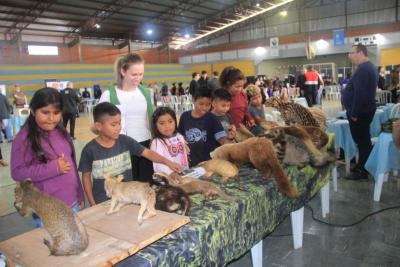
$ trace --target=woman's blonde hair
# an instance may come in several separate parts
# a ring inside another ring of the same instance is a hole
[[[115,73],[116,77],[116,85],[120,88],[122,88],[122,85],[123,77],[121,73],[121,70],[127,71],[131,65],[136,64],[144,64],[144,60],[140,55],[135,53],[131,53],[120,57],[116,60],[114,68]]]

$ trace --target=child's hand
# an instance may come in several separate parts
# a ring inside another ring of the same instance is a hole
[[[182,178],[178,173],[174,172],[169,175],[172,180],[174,184],[180,184],[182,179]]]
[[[68,173],[71,167],[70,163],[69,162],[65,160],[64,155],[63,153],[58,159],[57,159],[60,171],[62,172],[60,173]]]
[[[249,121],[249,126],[251,127],[256,125],[254,120],[252,119],[250,120]]]
[[[232,124],[228,131],[227,137],[230,139],[234,139],[236,135],[236,127],[233,125]]]
[[[182,166],[179,164],[175,162],[169,161],[170,162],[166,165],[170,168],[175,172],[180,173],[182,172]]]
[[[0,166],[4,166],[2,167],[8,166],[7,162],[3,159],[1,159],[0,162]]]

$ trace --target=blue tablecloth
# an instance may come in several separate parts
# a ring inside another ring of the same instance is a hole
[[[341,148],[343,149],[345,154],[345,158],[350,159],[352,159],[357,154],[358,150],[356,145],[352,138],[350,131],[349,124],[348,120],[340,120],[334,119],[332,120],[328,120],[327,123],[327,131],[335,134],[335,147],[337,148]]]
[[[374,146],[368,159],[365,165],[366,170],[373,176],[376,182],[378,178],[379,174],[387,173],[393,170],[400,170],[400,157],[399,152],[393,143],[392,134],[388,133],[382,132],[379,136],[377,141]]]
[[[381,131],[381,124],[386,121],[389,117],[388,113],[388,109],[390,109],[389,113],[390,115],[391,108],[389,107],[387,107],[386,111],[383,109],[377,109],[375,113],[374,117],[370,125],[370,131],[371,137],[375,137],[378,136]],[[341,112],[337,112],[336,117],[339,118],[345,118],[347,119],[346,111],[339,111]]]
[[[390,117],[391,112],[394,105],[393,103],[388,103],[384,106],[381,106],[377,108],[381,110],[385,113],[384,114],[382,118],[383,122],[387,121]]]
[[[12,128],[13,135],[16,136],[17,134],[18,133],[28,117],[28,115],[10,115],[11,124]]]

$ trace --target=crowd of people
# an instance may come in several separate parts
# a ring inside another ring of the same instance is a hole
[[[193,101],[193,109],[183,112],[179,118],[173,109],[163,106],[157,107],[152,99],[151,90],[142,84],[144,73],[144,60],[139,54],[129,54],[119,58],[115,65],[116,83],[102,94],[93,111],[94,131],[96,137],[84,146],[78,165],[73,144],[75,118],[79,97],[73,89],[73,83],[68,84],[68,88],[60,92],[51,88],[44,88],[36,91],[29,105],[31,112],[26,122],[12,144],[11,161],[11,175],[17,182],[29,178],[38,189],[65,202],[75,211],[84,208],[84,193],[92,206],[108,199],[104,190],[104,177],[123,175],[125,181],[137,180],[147,182],[151,180],[154,171],[163,171],[172,177],[178,184],[181,180],[182,171],[210,158],[210,152],[221,145],[233,142],[238,128],[244,126],[254,134],[261,133],[260,125],[265,119],[263,104],[268,97],[280,97],[288,101],[291,94],[304,96],[310,106],[317,104],[318,92],[324,82],[311,66],[295,80],[293,76],[282,82],[278,77],[271,79],[263,77],[247,78],[239,68],[232,66],[224,68],[221,73],[215,71],[210,79],[205,70],[201,73],[194,72],[187,92],[182,88],[182,84],[165,89],[176,95],[191,94]],[[365,46],[353,46],[349,54],[350,60],[358,66],[357,70],[346,82],[343,98],[350,124],[351,133],[360,150],[360,161],[350,179],[365,179],[366,172],[363,166],[371,148],[368,128],[376,108],[375,93],[379,78],[376,69],[368,59]],[[39,228],[42,224],[39,217],[33,215],[35,222]],[[65,128],[69,121],[71,127],[69,134]],[[0,165],[6,164],[2,158],[0,150]],[[85,90],[81,96],[90,97]],[[162,88],[160,94],[165,94]]]

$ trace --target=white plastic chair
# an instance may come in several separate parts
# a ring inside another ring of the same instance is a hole
[[[390,118],[400,118],[400,103],[396,103],[398,104],[395,104],[392,108],[390,116]]]

